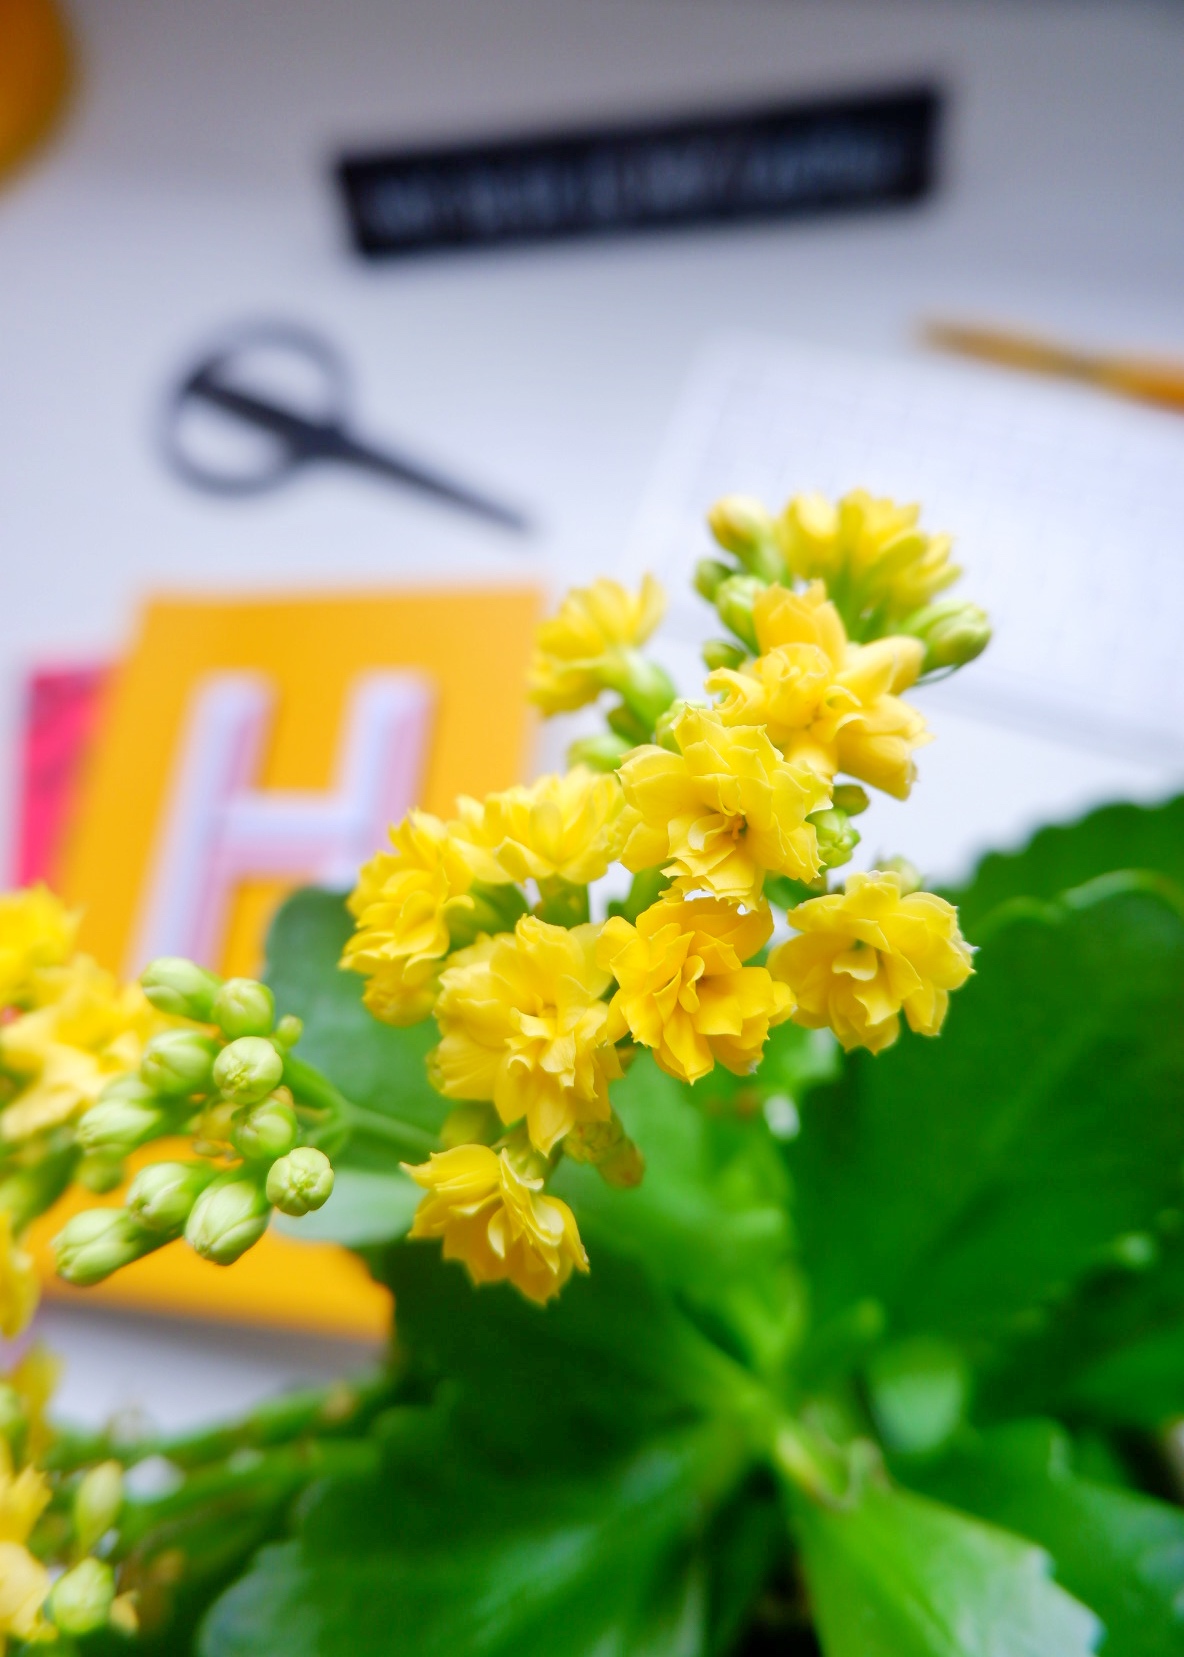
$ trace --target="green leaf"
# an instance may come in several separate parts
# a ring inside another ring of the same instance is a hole
[[[690,1091],[659,1070],[648,1054],[640,1054],[613,1092],[613,1104],[647,1160],[642,1185],[623,1191],[608,1186],[590,1166],[564,1162],[554,1181],[554,1191],[572,1204],[596,1270],[606,1250],[627,1254],[639,1261],[739,1355],[765,1369],[777,1365],[800,1328],[800,1299],[792,1269],[788,1179],[782,1159],[762,1117],[742,1121],[731,1112],[713,1115],[694,1100]]]
[[[1133,882],[1119,891],[1105,881],[1059,905],[1030,905],[1007,913],[977,957],[975,977],[953,999],[945,1031],[935,1042],[907,1036],[879,1059],[856,1054],[840,1087],[811,1094],[800,1137],[788,1152],[799,1197],[797,1219],[815,1301],[814,1358],[837,1346],[832,1333],[860,1313],[868,1333],[939,1334],[983,1353],[1047,1313],[1124,1235],[1144,1228],[1179,1197],[1184,1133],[1184,918],[1169,896]]]
[[[372,1247],[393,1241],[406,1235],[423,1191],[401,1171],[371,1170],[345,1166],[335,1170],[334,1189],[323,1208],[296,1219],[275,1213],[272,1223],[275,1229],[302,1240],[335,1242],[352,1248]]]
[[[326,1075],[352,1103],[437,1133],[448,1106],[428,1083],[424,1059],[439,1037],[433,1020],[402,1029],[381,1024],[362,1005],[363,978],[339,968],[338,961],[353,924],[339,894],[308,888],[293,894],[278,911],[268,937],[266,975],[281,1013],[292,1013],[304,1020],[304,1032],[296,1054]],[[398,1154],[369,1138],[357,1137],[346,1150],[343,1160],[397,1167]]]
[[[541,1441],[531,1475],[508,1475],[474,1458],[451,1437],[397,1445],[381,1481],[335,1481],[310,1501],[298,1540],[263,1551],[253,1569],[214,1607],[199,1645],[203,1657],[403,1657],[542,1657],[543,1652],[612,1653],[614,1657],[697,1657],[706,1650],[707,1595],[694,1544],[700,1506],[736,1477],[736,1445],[707,1427],[651,1444],[628,1460],[577,1479],[555,1477]]]
[[[1051,1423],[1029,1422],[993,1430],[924,1473],[924,1486],[931,1493],[1031,1539],[1052,1554],[1059,1583],[1093,1608],[1106,1626],[1105,1657],[1176,1657],[1184,1648],[1184,1512],[1152,1499],[1073,1476],[1068,1438]]]
[[[1158,871],[1184,886],[1184,796],[1155,807],[1122,804],[1103,807],[1071,824],[1045,827],[1021,850],[1011,853],[993,853],[984,858],[967,887],[946,894],[959,905],[963,931],[975,942],[985,919],[1004,902],[1023,896],[1053,900],[1062,893],[1114,870],[1144,869]]]
[[[845,1510],[804,1503],[797,1515],[805,1576],[825,1657],[1087,1657],[1101,1630],[1092,1613],[1048,1578],[1048,1556],[1027,1542],[922,1497],[878,1482],[869,1483],[856,1503]]]
[[[411,1358],[429,1381],[446,1381],[456,1394],[458,1412],[476,1439],[529,1462],[541,1437],[549,1442],[551,1456],[593,1461],[646,1435],[702,1414],[739,1409],[756,1384],[727,1354],[709,1340],[633,1260],[601,1250],[589,1275],[572,1278],[559,1298],[541,1309],[504,1284],[474,1289],[459,1264],[444,1261],[436,1242],[398,1244],[387,1253],[383,1275],[396,1296],[398,1333]]]

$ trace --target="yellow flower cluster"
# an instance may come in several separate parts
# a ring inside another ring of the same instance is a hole
[[[51,1492],[45,1476],[29,1466],[15,1473],[7,1441],[0,1437],[0,1653],[8,1637],[30,1641],[52,1637],[52,1630],[41,1614],[51,1583],[47,1568],[30,1552],[27,1543],[34,1526],[50,1500]]]
[[[842,594],[848,613],[876,610],[889,620],[900,620],[920,609],[957,580],[962,571],[949,562],[950,537],[927,535],[917,528],[921,509],[914,505],[904,506],[857,489],[833,504],[815,493],[793,497],[775,524],[776,538],[789,575],[806,580],[821,579],[832,593]]]
[[[932,1035],[972,965],[951,905],[887,872],[851,876],[844,893],[827,893],[827,869],[848,858],[858,838],[847,819],[868,802],[850,778],[904,799],[914,782],[914,751],[930,738],[921,715],[901,697],[935,662],[929,639],[939,624],[945,660],[986,640],[986,617],[934,607],[912,632],[888,624],[912,616],[955,578],[947,540],[919,532],[916,511],[856,493],[834,505],[800,496],[775,521],[754,502],[724,501],[711,517],[716,536],[742,569],[708,563],[696,579],[738,641],[708,647],[707,706],[677,701],[673,685],[639,650],[663,612],[662,592],[648,576],[637,594],[606,580],[572,593],[540,631],[530,677],[532,699],[548,713],[579,708],[611,689],[622,698],[607,716],[612,735],[580,744],[589,764],[459,805],[451,822],[412,812],[362,874],[350,904],[359,924],[342,964],[367,976],[366,1004],[395,1024],[434,1015],[441,1038],[427,1061],[434,1088],[457,1103],[447,1148],[408,1172],[425,1190],[411,1235],[436,1238],[479,1284],[506,1280],[540,1302],[588,1266],[572,1210],[543,1188],[562,1155],[595,1163],[614,1184],[636,1183],[644,1164],[613,1109],[609,1090],[638,1046],[669,1074],[691,1085],[720,1064],[740,1076],[757,1068],[771,1029],[787,1020],[833,1030],[844,1046],[880,1050],[897,1038],[902,1012],[913,1030]],[[635,877],[629,901],[602,923],[591,919],[588,888],[618,862]],[[790,906],[791,937],[763,960],[775,928],[768,896]]]
[[[796,1020],[810,1028],[831,1028],[847,1050],[860,1045],[877,1053],[897,1040],[902,1010],[913,1031],[936,1036],[945,1017],[950,991],[960,987],[972,973],[971,952],[958,930],[956,909],[931,892],[905,892],[901,877],[892,871],[850,876],[844,892],[810,900],[789,911],[789,921],[799,935],[780,945],[770,956],[769,971],[792,988],[797,1001]]]
[[[631,654],[650,637],[664,614],[665,600],[661,586],[648,575],[636,595],[614,581],[601,578],[585,589],[572,589],[565,598],[557,614],[539,627],[529,678],[530,699],[547,714],[573,711],[595,700],[605,688],[620,689],[629,669]]]
[[[924,652],[918,639],[887,636],[866,645],[851,645],[841,618],[821,581],[815,581],[802,593],[771,585],[753,602],[752,619],[759,649],[758,657],[737,669],[719,668],[708,675],[705,688],[721,698],[717,716],[727,727],[761,727],[789,761],[808,766],[829,782],[841,772],[902,799],[908,796],[915,774],[912,752],[931,739],[922,716],[898,697],[919,678]]]

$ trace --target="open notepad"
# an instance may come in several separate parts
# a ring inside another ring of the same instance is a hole
[[[991,649],[972,672],[935,686],[931,694],[969,713],[1046,732],[1064,740],[1173,764],[1184,758],[1184,419],[1089,390],[962,364],[850,356],[740,335],[710,346],[698,364],[668,434],[629,546],[629,565],[658,573],[672,597],[671,634],[687,648],[720,629],[708,607],[687,594],[690,571],[712,545],[703,520],[710,503],[724,493],[755,494],[776,510],[793,493],[816,490],[834,496],[856,487],[924,505],[922,526],[955,536],[955,560],[968,572],[956,591],[988,608],[996,630]]]

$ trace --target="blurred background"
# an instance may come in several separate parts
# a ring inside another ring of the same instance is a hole
[[[703,551],[701,511],[720,491],[871,488],[926,503],[926,525],[955,533],[970,596],[989,604],[998,625],[992,657],[923,703],[936,734],[911,803],[873,808],[865,849],[909,852],[934,880],[958,874],[981,852],[1103,799],[1167,796],[1184,773],[1184,696],[1177,671],[1183,587],[1184,392],[1170,370],[1184,355],[1184,7],[1162,0],[431,0],[211,0],[0,2],[0,859],[7,883],[46,874],[89,909],[89,947],[121,971],[177,924],[157,903],[196,819],[194,698],[203,676],[249,670],[270,683],[254,769],[225,785],[260,798],[288,789],[276,844],[313,824],[324,846],[241,869],[213,950],[250,967],[269,904],[297,876],[330,878],[407,787],[432,796],[501,785],[558,759],[571,734],[533,731],[513,712],[534,610],[574,580],[655,569],[674,590]],[[306,1327],[291,1296],[271,1321],[198,1285],[172,1307],[51,1300],[37,1331],[68,1358],[62,1409],[87,1421],[134,1409],[174,1428],[249,1402],[290,1378],[330,1376],[379,1337],[374,1307]],[[338,668],[364,634],[367,670],[426,683],[435,699],[417,769],[358,804],[338,746],[369,717]],[[924,336],[933,321],[992,326],[1099,355],[1140,358],[1140,373],[1073,360],[1047,375],[937,353]],[[604,157],[608,133],[616,183],[579,236],[542,187],[539,158]],[[752,128],[782,172],[755,217],[712,163],[755,111],[788,124]],[[680,599],[665,650],[689,680],[698,622]],[[449,635],[460,592],[487,608],[489,637]],[[619,182],[642,175],[662,185],[640,209]],[[692,218],[702,208],[718,222],[621,226],[614,218]],[[509,688],[508,709],[482,712],[482,685]],[[554,149],[571,134],[601,134],[588,150]],[[299,698],[332,711],[323,731]]]

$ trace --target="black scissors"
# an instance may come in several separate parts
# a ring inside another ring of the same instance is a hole
[[[309,330],[283,322],[246,325],[223,337],[177,384],[167,406],[164,439],[166,457],[175,472],[194,487],[223,496],[246,496],[275,488],[308,464],[327,461],[348,465],[422,492],[512,530],[526,532],[531,526],[522,512],[406,454],[375,446],[352,434],[348,422],[351,383],[342,357],[324,338]]]

